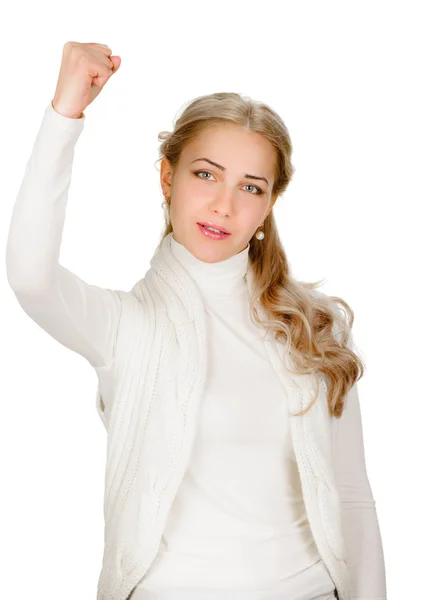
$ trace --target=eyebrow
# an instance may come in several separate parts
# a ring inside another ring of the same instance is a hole
[[[199,160],[205,161],[218,168],[223,171],[227,170],[226,169],[225,167],[207,158],[201,157],[203,158],[198,158],[191,162],[201,161]],[[268,186],[269,184],[268,180],[264,177],[260,177],[255,175],[248,174],[245,174],[244,177],[256,180],[262,180],[266,182]]]

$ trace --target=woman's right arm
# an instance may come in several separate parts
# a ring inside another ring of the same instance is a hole
[[[45,110],[41,126],[34,144],[13,209],[6,250],[6,264],[8,281],[24,311],[41,327],[60,343],[83,356],[95,367],[109,366],[113,363],[114,347],[120,316],[120,299],[116,291],[89,284],[58,263],[74,156],[74,147],[85,125],[85,114],[80,118],[71,118],[58,113],[50,103]]]

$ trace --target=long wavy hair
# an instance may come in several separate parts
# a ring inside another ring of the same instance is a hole
[[[250,310],[254,323],[271,331],[277,341],[286,343],[288,355],[292,364],[291,372],[297,374],[318,373],[323,375],[327,384],[327,399],[330,415],[338,418],[342,415],[345,396],[351,388],[364,374],[365,366],[360,357],[352,350],[351,328],[354,320],[353,310],[343,299],[315,291],[322,281],[312,283],[295,280],[291,275],[287,258],[280,239],[272,209],[263,224],[264,240],[259,240],[254,236],[250,239],[249,262],[253,277]],[[188,103],[174,123],[173,132],[163,131],[157,136],[160,142],[158,163],[166,157],[174,171],[184,146],[208,127],[229,122],[261,135],[270,142],[276,152],[275,176],[272,192],[272,197],[284,195],[295,170],[291,162],[292,144],[288,130],[280,116],[265,104],[238,93],[223,92],[200,96]],[[168,211],[165,211],[165,225],[158,248],[162,245],[163,239],[173,231]],[[319,379],[317,376],[317,393],[307,408],[295,416],[300,416],[308,412],[317,399],[319,388]],[[261,307],[262,317],[256,308],[258,303]]]

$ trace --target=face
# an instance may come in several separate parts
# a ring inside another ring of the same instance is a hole
[[[216,126],[203,132],[183,148],[180,159],[174,173],[165,158],[161,164],[160,180],[164,196],[170,197],[170,215],[174,239],[183,245],[200,260],[211,263],[222,261],[244,250],[269,213],[276,199],[271,193],[274,180],[275,152],[271,144],[258,133],[250,132],[232,124]],[[198,223],[211,224],[215,229],[224,228],[231,234],[217,240],[206,234]]]

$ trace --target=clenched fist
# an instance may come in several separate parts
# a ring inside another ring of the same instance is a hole
[[[52,103],[53,108],[61,115],[72,118],[81,118],[86,107],[93,102],[109,79],[120,68],[121,60],[120,56],[111,56],[112,51],[108,46],[95,43],[81,43],[70,41],[63,46],[62,59],[56,89]]]

